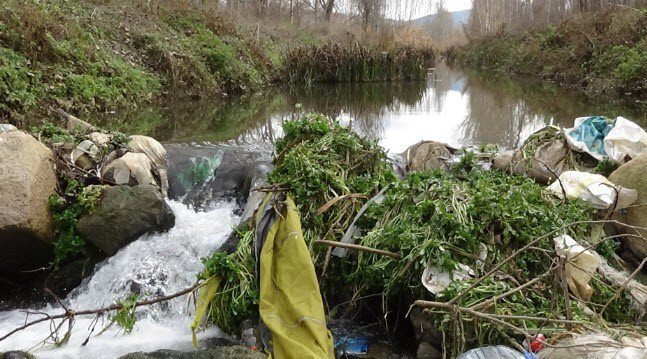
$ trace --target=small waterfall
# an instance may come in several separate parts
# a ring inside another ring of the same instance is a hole
[[[70,309],[76,310],[100,308],[111,304],[132,292],[140,293],[142,297],[149,298],[175,293],[193,284],[202,266],[200,258],[208,255],[220,247],[240,218],[234,215],[235,204],[225,201],[217,202],[204,211],[196,212],[180,202],[168,201],[176,216],[176,226],[166,233],[147,235],[123,248],[115,255],[99,264],[93,275],[69,295],[66,304]],[[28,328],[0,342],[0,352],[11,350],[28,350],[35,346],[33,353],[40,358],[100,358],[113,359],[130,352],[139,351],[151,351],[162,348],[169,349],[190,350],[192,346],[189,325],[192,319],[192,308],[186,296],[163,303],[138,308],[138,321],[131,335],[123,335],[116,324],[99,336],[92,336],[86,346],[80,346],[87,337],[93,324],[94,316],[76,317],[71,341],[60,349],[38,344],[50,334],[50,323],[46,322]],[[25,312],[20,309],[0,313],[0,336],[25,323]],[[64,311],[57,305],[41,308],[40,311],[58,315]],[[201,334],[205,338],[222,334],[216,327]],[[99,320],[93,335],[99,332],[108,322]],[[29,321],[40,317],[36,315],[30,315]]]

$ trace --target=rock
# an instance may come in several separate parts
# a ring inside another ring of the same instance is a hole
[[[54,168],[54,156],[51,150],[26,133],[16,131],[0,135],[0,205],[0,274],[4,272],[32,270],[48,264],[52,255],[52,242],[54,238],[54,229],[52,215],[48,207],[49,196],[55,192],[57,185],[57,178]]]
[[[128,185],[132,186],[137,185],[158,185],[152,173],[152,163],[148,156],[142,153],[127,153],[111,162],[102,169],[102,177],[107,180],[114,182],[119,185]]]
[[[647,227],[647,193],[647,178],[644,177],[647,171],[647,154],[642,154],[622,165],[611,174],[608,179],[616,185],[623,187],[637,190],[638,194],[638,200],[630,207],[621,211],[616,211],[613,218],[623,223],[634,226]],[[633,237],[624,237],[622,241],[623,246],[628,252],[630,262],[641,262],[647,255],[647,241],[641,238]],[[616,226],[619,233],[630,234],[635,234],[636,230],[621,226]],[[639,234],[647,239],[647,230],[638,230]]]
[[[431,141],[423,141],[411,146],[404,152],[401,155],[405,161],[407,171],[424,171],[442,168],[445,168],[446,164],[446,160],[452,157],[453,149],[447,145],[442,143]]]
[[[71,154],[71,159],[74,164],[79,167],[85,170],[91,169],[94,165],[94,161],[99,153],[99,149],[95,143],[90,140],[85,140],[78,144]]]
[[[69,292],[80,285],[84,279],[92,273],[95,265],[95,259],[91,258],[83,258],[71,262],[64,265],[59,269],[53,272],[45,279],[43,287],[48,288],[60,298],[65,298]]]
[[[442,353],[438,350],[432,345],[426,342],[421,342],[418,348],[416,358],[421,359],[442,359]]]
[[[570,150],[565,140],[561,139],[556,139],[547,142],[538,147],[530,158],[524,158],[524,148],[519,149],[515,152],[510,165],[510,171],[514,174],[524,174],[540,183],[546,184],[554,180],[563,172],[567,170],[564,165],[566,159]]]
[[[32,355],[26,352],[20,351],[8,351],[10,352],[6,352],[2,355],[2,359],[34,359],[36,358]]]
[[[263,354],[241,346],[226,346],[212,349],[199,350],[190,352],[183,352],[172,350],[160,350],[149,353],[143,353],[141,352],[128,354],[118,359],[263,359],[267,357]]]
[[[112,135],[100,132],[93,132],[88,135],[88,139],[93,142],[96,146],[102,147],[107,146],[112,139]]]
[[[107,255],[112,256],[121,248],[146,233],[153,232],[165,231],[173,227],[175,222],[175,217],[172,211],[163,198],[157,187],[152,185],[138,185],[133,187],[125,186],[108,187],[103,192],[101,202],[93,213],[82,217],[78,222],[77,229],[83,238]]]
[[[493,166],[498,169],[503,170],[508,170],[511,163],[514,155],[514,151],[504,151],[497,153],[493,158]]]
[[[169,185],[167,171],[168,173],[168,165],[165,148],[156,140],[148,136],[132,135],[127,146],[128,150],[135,153],[143,153],[149,158],[152,164],[152,168],[159,180],[160,187],[163,195],[167,197]]]
[[[410,312],[409,318],[415,331],[415,335],[417,340],[434,344],[440,344],[442,340],[442,334],[437,328],[431,315],[427,314],[419,307],[413,307]]]
[[[8,124],[0,124],[0,134],[12,132],[18,130],[14,125]]]

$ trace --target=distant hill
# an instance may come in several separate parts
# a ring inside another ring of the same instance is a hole
[[[471,10],[467,9],[468,10],[463,10],[449,13],[452,15],[453,23],[454,27],[458,26],[462,23],[466,24],[468,23]],[[411,21],[413,24],[419,26],[426,26],[430,24],[436,16],[436,14],[431,14]]]

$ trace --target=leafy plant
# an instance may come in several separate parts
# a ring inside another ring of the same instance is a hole
[[[63,196],[56,194],[51,195],[49,199],[49,205],[53,212],[53,216],[55,229],[54,254],[55,259],[54,264],[56,268],[65,262],[83,255],[86,249],[86,243],[76,231],[76,227],[80,218],[84,215],[93,213],[99,203],[103,188],[100,186],[92,186],[84,187],[77,181],[73,179],[65,179],[66,188]]]
[[[255,272],[255,260],[252,252],[253,238],[253,231],[247,228],[238,230],[236,234],[240,240],[235,251],[230,254],[220,251],[216,252],[210,256],[202,259],[205,268],[198,276],[198,280],[205,280],[213,276],[219,276],[221,280],[217,293],[210,304],[210,320],[226,332],[232,333],[236,331],[242,321],[254,316],[258,311],[259,292]]]
[[[136,304],[140,298],[139,294],[131,293],[118,302],[123,306],[114,313],[110,315],[110,321],[116,323],[124,330],[125,334],[130,334],[134,328],[137,319],[135,313],[136,315]]]

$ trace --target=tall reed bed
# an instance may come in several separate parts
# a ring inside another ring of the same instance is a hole
[[[435,62],[435,54],[432,48],[402,47],[386,52],[357,45],[348,47],[337,44],[320,45],[301,47],[295,49],[288,54],[285,63],[285,68],[287,81],[292,84],[373,82],[424,79],[428,72],[428,68],[433,67]]]

